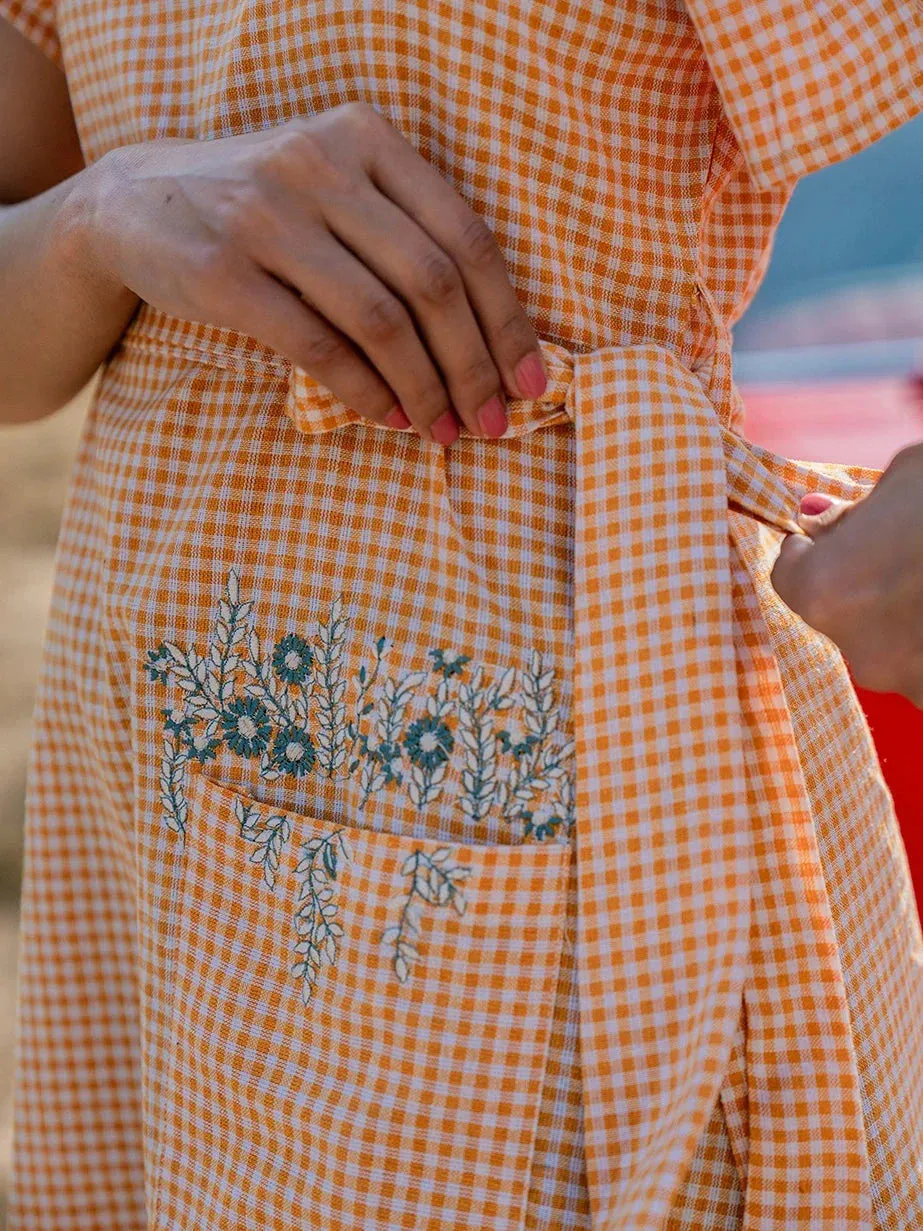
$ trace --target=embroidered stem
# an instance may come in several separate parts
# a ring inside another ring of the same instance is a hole
[[[416,942],[420,935],[420,924],[424,905],[442,907],[451,906],[460,917],[465,913],[468,904],[460,884],[472,873],[471,866],[451,863],[452,847],[440,847],[428,854],[418,847],[409,855],[402,866],[402,874],[412,878],[406,894],[399,895],[402,903],[398,922],[382,931],[381,942],[393,946],[392,966],[399,982],[407,982],[415,964],[422,957]]]
[[[301,847],[303,854],[296,868],[296,876],[299,882],[298,907],[295,913],[295,928],[299,938],[294,949],[303,959],[292,967],[292,973],[301,980],[302,999],[306,1004],[313,992],[323,965],[335,965],[338,954],[338,944],[344,930],[337,919],[338,905],[335,899],[335,885],[340,869],[340,856],[344,862],[352,861],[352,853],[344,830],[338,829],[325,836],[313,838]]]

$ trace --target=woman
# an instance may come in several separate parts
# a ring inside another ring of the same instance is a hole
[[[3,406],[8,417],[45,414],[73,394],[103,359],[64,520],[30,764],[23,898],[13,1228],[622,1228],[909,1227],[923,1222],[920,931],[893,812],[839,655],[774,597],[768,571],[808,489],[855,501],[875,476],[788,463],[744,444],[728,330],[754,291],[794,180],[869,143],[920,110],[921,37],[915,0],[811,3],[405,4],[119,5],[87,0],[3,0],[3,216]]]

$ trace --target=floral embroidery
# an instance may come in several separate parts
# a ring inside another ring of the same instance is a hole
[[[574,823],[573,743],[560,729],[553,670],[536,649],[521,670],[511,666],[491,676],[469,656],[443,647],[431,649],[426,669],[389,673],[384,664],[390,643],[383,635],[372,644],[370,660],[348,675],[346,650],[350,626],[342,597],[336,597],[314,636],[289,631],[265,650],[256,628],[252,602],[241,600],[238,573],[231,569],[206,646],[202,650],[165,641],[147,653],[142,665],[152,683],[177,686],[180,694],[159,711],[163,720],[160,799],[166,824],[183,837],[187,824],[186,763],[214,761],[220,748],[257,763],[260,779],[301,778],[312,773],[356,781],[361,808],[378,792],[401,788],[419,811],[436,801],[454,781],[455,803],[472,823],[496,816],[525,841],[566,841]],[[294,975],[300,980],[303,1000],[309,1000],[323,967],[335,965],[342,931],[336,898],[341,866],[353,859],[344,830],[303,842],[295,874],[298,886]],[[462,886],[472,868],[454,863],[448,845],[428,854],[418,847],[404,862],[401,873],[410,878],[397,922],[383,931],[382,941],[392,947],[393,973],[404,984],[420,958],[420,925],[424,909],[451,907],[461,916],[467,905]],[[292,817],[237,800],[234,806],[242,837],[254,845],[249,860],[259,866],[268,889],[274,892],[284,851],[292,838]]]
[[[274,742],[272,763],[284,772],[294,777],[299,777],[311,771],[316,761],[316,755],[310,734],[303,728],[291,727],[280,730],[277,734]]]
[[[268,712],[262,702],[249,697],[233,699],[222,714],[221,719],[225,741],[232,750],[242,756],[248,758],[260,755],[269,744],[272,728]]]
[[[339,829],[327,835],[315,837],[301,846],[302,856],[296,868],[296,876],[299,881],[298,908],[295,914],[295,925],[298,938],[295,949],[303,958],[292,967],[292,973],[301,980],[302,1000],[307,1003],[314,989],[322,964],[335,965],[338,954],[338,942],[344,930],[337,919],[338,907],[334,897],[341,856],[344,861],[351,861],[352,855],[344,830]]]
[[[280,679],[289,684],[302,684],[309,674],[314,661],[312,652],[307,642],[302,638],[294,634],[288,634],[278,643],[273,654],[273,666]]]
[[[469,866],[452,863],[452,848],[440,847],[428,854],[418,847],[405,861],[402,868],[402,874],[411,878],[409,888],[396,899],[402,903],[398,922],[382,931],[381,942],[393,946],[392,966],[399,982],[407,983],[414,965],[421,957],[417,943],[420,933],[420,924],[424,906],[441,907],[451,906],[460,917],[465,913],[467,902],[461,886],[472,870]]]
[[[458,807],[474,823],[496,814],[523,840],[565,840],[574,821],[573,744],[560,730],[553,670],[535,649],[522,670],[510,666],[492,678],[468,656],[440,646],[429,651],[429,668],[389,674],[384,665],[390,643],[382,635],[372,645],[370,661],[348,676],[346,649],[350,627],[341,596],[335,599],[315,636],[289,631],[265,650],[254,624],[253,603],[241,600],[238,573],[231,570],[205,652],[162,641],[142,663],[153,683],[178,685],[182,695],[160,712],[164,720],[160,796],[166,823],[182,835],[185,827],[184,763],[213,761],[221,748],[258,763],[261,779],[300,778],[312,773],[357,780],[360,807],[381,791],[402,788],[420,811],[436,801],[453,782]]]

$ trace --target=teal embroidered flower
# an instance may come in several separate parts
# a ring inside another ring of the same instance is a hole
[[[519,742],[514,742],[507,730],[497,731],[497,738],[503,752],[509,753],[517,760],[528,754],[539,741],[537,737],[531,735]]]
[[[553,837],[562,825],[566,826],[566,818],[555,813],[536,825],[532,812],[524,812],[520,815],[525,822],[524,833],[526,837],[533,835],[537,841],[542,841],[547,837]]]
[[[407,730],[403,743],[412,762],[423,769],[431,770],[448,761],[454,744],[453,736],[447,725],[438,718],[429,715],[425,715],[411,724]]]
[[[276,645],[272,659],[274,670],[282,681],[289,684],[302,684],[310,673],[314,659],[312,651],[306,640],[294,634],[288,634]]]
[[[471,661],[471,657],[449,650],[435,649],[428,652],[433,661],[433,670],[440,673],[447,679],[455,675],[460,675],[466,664]]]
[[[164,643],[160,642],[156,649],[147,652],[146,661],[143,665],[144,669],[148,672],[151,682],[168,683],[168,669],[172,660]]]
[[[162,709],[160,713],[164,716],[165,722],[165,728],[177,735],[185,735],[188,731],[191,720],[184,707]]]
[[[194,735],[188,729],[185,733],[185,743],[189,757],[203,764],[216,758],[217,751],[221,745],[221,740],[213,739],[204,734]]]
[[[273,747],[273,764],[284,772],[295,777],[300,777],[310,772],[316,761],[316,753],[312,739],[307,731],[297,727],[286,727],[277,732]]]
[[[233,751],[244,757],[253,757],[262,754],[268,746],[272,732],[272,728],[267,709],[261,701],[251,697],[233,699],[226,708],[222,717],[225,741]]]

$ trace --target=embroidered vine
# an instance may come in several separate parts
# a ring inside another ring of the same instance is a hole
[[[420,923],[425,905],[440,908],[451,907],[460,916],[465,913],[467,902],[461,886],[472,870],[469,866],[452,863],[452,847],[440,847],[429,854],[417,847],[402,865],[402,874],[410,878],[410,884],[407,890],[396,899],[402,904],[398,922],[382,931],[381,942],[393,947],[392,965],[399,983],[407,982],[415,964],[421,957],[418,941],[421,933]]]
[[[258,764],[259,777],[266,781],[315,773],[358,782],[360,808],[381,791],[401,788],[419,811],[433,804],[448,789],[454,789],[457,807],[474,823],[496,814],[523,840],[565,839],[573,823],[572,742],[561,732],[553,669],[539,651],[533,649],[524,668],[507,667],[491,678],[483,666],[471,667],[472,657],[446,648],[430,649],[428,668],[390,673],[385,666],[390,644],[383,635],[373,643],[370,659],[353,676],[346,670],[350,623],[340,595],[312,634],[292,631],[265,647],[255,626],[252,602],[241,600],[238,573],[230,571],[211,633],[203,649],[163,642],[147,654],[143,665],[153,683],[177,685],[181,695],[165,709],[159,796],[166,825],[183,835],[186,826],[185,765],[192,758],[203,764],[215,758],[220,748]]]
[[[299,885],[295,923],[298,939],[294,949],[302,958],[292,968],[292,972],[301,982],[302,999],[306,1003],[311,997],[322,967],[335,964],[338,956],[338,943],[343,934],[343,928],[337,918],[338,905],[335,899],[335,888],[341,861],[351,861],[352,853],[344,831],[339,829],[329,834],[312,838],[301,846],[302,856],[294,871]]]
[[[250,856],[250,861],[262,867],[264,881],[270,889],[274,890],[279,867],[281,853],[292,832],[292,818],[284,814],[273,814],[266,816],[256,807],[246,805],[242,799],[236,798],[234,802],[234,812],[240,826],[241,836],[255,843],[256,848]]]
[[[522,840],[566,840],[574,822],[573,742],[561,732],[553,669],[536,649],[521,670],[510,666],[491,676],[469,656],[443,647],[430,649],[427,668],[389,672],[385,663],[391,643],[381,635],[353,676],[347,671],[350,622],[340,595],[313,632],[289,631],[265,646],[257,629],[252,602],[241,600],[239,574],[231,569],[209,634],[202,648],[165,641],[147,653],[143,665],[151,682],[177,689],[171,703],[159,711],[164,719],[159,794],[165,824],[184,837],[188,816],[185,785],[188,762],[214,761],[220,749],[255,763],[262,781],[316,774],[357,782],[360,808],[383,790],[403,790],[416,809],[424,810],[452,788],[457,808],[475,825],[497,816]],[[300,981],[303,1001],[309,1001],[323,968],[335,966],[343,933],[337,897],[343,865],[353,859],[345,831],[339,829],[302,843],[295,873],[297,889],[293,975]],[[410,884],[399,896],[399,920],[382,932],[396,978],[404,984],[421,958],[420,941],[423,910],[449,908],[462,916],[467,906],[463,885],[472,868],[454,862],[452,847],[441,846],[429,853],[417,847],[401,867]],[[241,837],[254,845],[248,859],[260,868],[267,889],[275,891],[284,853],[294,834],[291,815],[237,798],[233,806]]]

